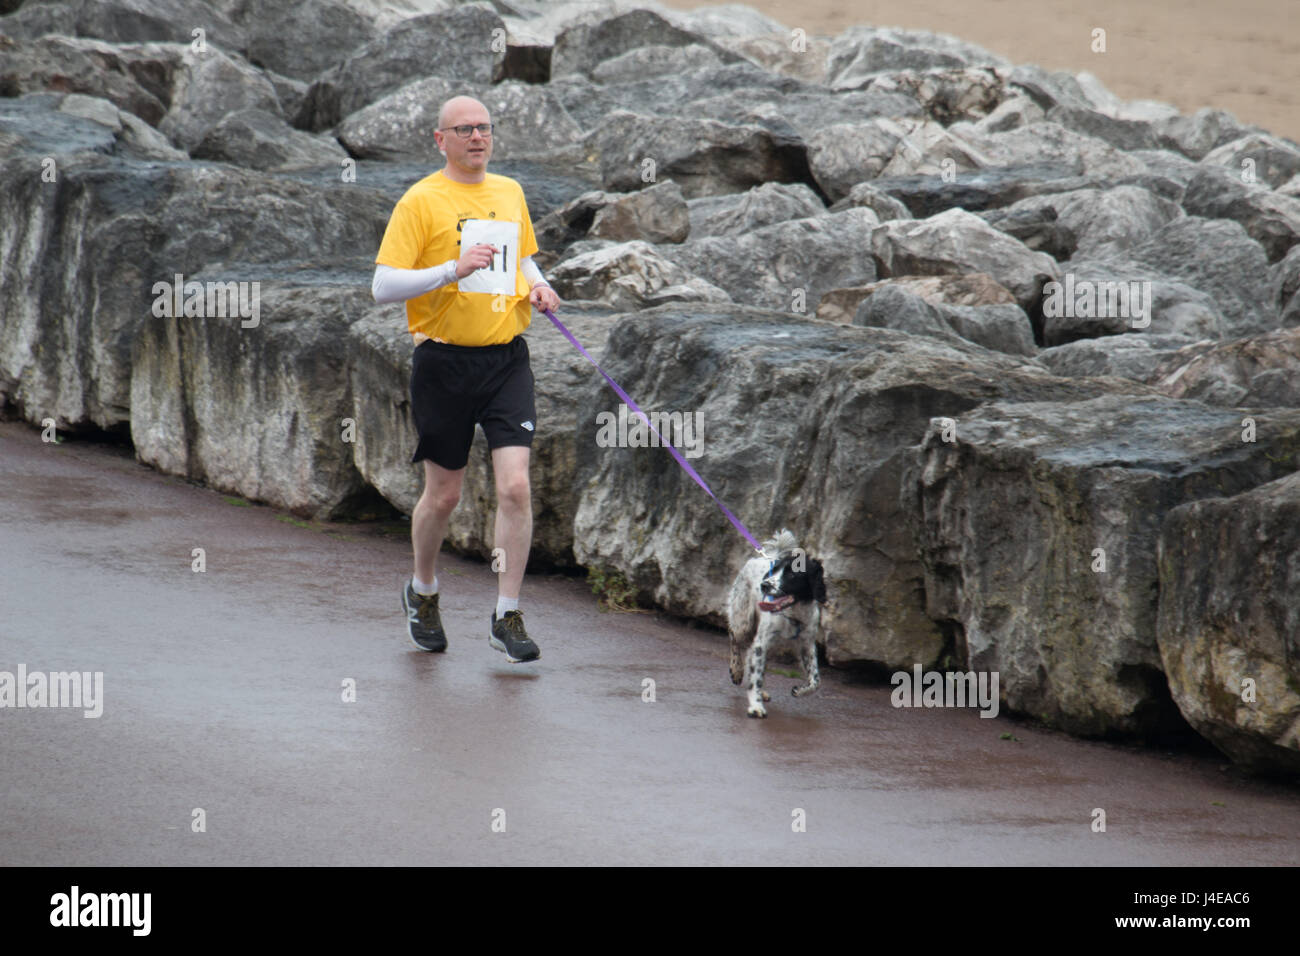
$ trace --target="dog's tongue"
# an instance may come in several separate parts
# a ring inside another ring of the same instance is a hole
[[[793,603],[794,598],[786,594],[769,601],[760,601],[759,606],[760,610],[769,612],[778,611]]]

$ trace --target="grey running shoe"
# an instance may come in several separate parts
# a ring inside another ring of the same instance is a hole
[[[447,642],[440,618],[438,606],[439,594],[421,595],[415,591],[409,579],[403,594],[403,607],[407,615],[409,636],[419,649],[434,652],[446,651]]]
[[[499,621],[494,611],[491,618],[491,632],[489,640],[492,647],[505,653],[508,661],[513,663],[533,661],[540,657],[540,652],[537,646],[528,636],[525,630],[521,611],[508,611]]]

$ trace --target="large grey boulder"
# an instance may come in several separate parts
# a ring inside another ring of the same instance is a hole
[[[691,230],[688,206],[677,185],[669,179],[642,190],[626,193],[611,193],[598,190],[587,191],[539,220],[535,225],[538,242],[550,262],[563,258],[571,245],[589,239],[623,242],[640,239],[653,244],[685,241]]]
[[[743,191],[765,182],[799,182],[808,175],[802,144],[753,125],[730,125],[711,120],[686,120],[666,119],[618,111],[585,137],[584,145],[597,156],[605,189],[615,191],[629,191],[666,177],[678,183],[687,198]]]
[[[746,61],[686,73],[651,76],[618,82],[598,83],[583,74],[572,74],[554,79],[547,86],[586,132],[598,131],[612,114],[622,111],[674,120],[712,119],[732,125],[761,125],[787,138],[798,139],[806,123],[819,124],[817,110],[891,111],[910,107],[919,112],[919,106],[900,97],[850,93],[837,94],[768,72]],[[803,113],[811,108],[815,114],[808,118]],[[768,119],[774,110],[778,116]]]
[[[1153,387],[1172,397],[1194,399],[1210,404],[1250,408],[1275,407],[1300,408],[1300,328],[1290,328],[1223,342],[1203,342],[1188,346],[1167,357],[1147,379]]]
[[[1081,175],[1083,167],[1079,162],[1063,163],[1038,163],[977,169],[969,172],[954,172],[951,177],[927,175],[919,176],[880,177],[869,184],[903,203],[915,217],[925,218],[958,206],[971,213],[1008,206],[1026,197],[1081,189],[1098,185],[1094,179]]]
[[[120,108],[109,100],[80,93],[34,93],[6,100],[0,106],[0,145],[14,152],[40,152],[43,159],[84,151],[115,155],[122,158],[180,161],[189,159],[188,154],[174,148],[162,134],[134,114]]]
[[[1187,281],[1179,281],[1154,267],[1121,259],[1088,260],[1080,258],[1062,265],[1059,283],[1045,285],[1041,305],[1043,343],[1054,347],[1087,338],[1135,333],[1182,338],[1185,344],[1202,339],[1219,339],[1234,333],[1236,327],[1226,318],[1216,299]]]
[[[1022,243],[990,226],[977,216],[960,209],[952,209],[926,219],[889,221],[880,225],[871,232],[870,247],[884,277],[985,272],[1011,291],[1027,313],[1038,301],[1043,283],[1060,276],[1056,262],[1045,253],[1029,251]]]
[[[848,194],[831,205],[831,211],[837,212],[854,207],[865,207],[871,209],[881,222],[896,219],[913,219],[912,213],[904,203],[885,192],[872,182],[863,182],[852,187]]]
[[[1250,133],[1252,129],[1241,124],[1233,115],[1222,110],[1206,107],[1198,110],[1190,116],[1180,114],[1155,124],[1160,134],[1164,145],[1179,152],[1192,160],[1199,161],[1216,148],[1237,140]]]
[[[1223,167],[1244,181],[1264,183],[1274,188],[1281,185],[1300,172],[1300,147],[1265,133],[1252,133],[1213,149],[1200,160],[1203,165]]]
[[[642,190],[626,194],[605,194],[608,199],[596,211],[588,232],[591,237],[616,241],[639,239],[652,243],[679,243],[686,240],[690,232],[690,217],[687,204],[679,187],[668,179]]]
[[[337,0],[296,0],[292,3],[260,4],[255,14],[244,18],[243,27],[247,35],[247,57],[254,65],[300,81],[313,81],[317,75],[344,60],[358,48],[373,40],[377,33],[374,20],[359,13],[353,5]]]
[[[1093,109],[1097,105],[1090,97],[1076,76],[1064,71],[1049,71],[1034,64],[1022,64],[1014,66],[1007,75],[1008,85],[1015,91],[1028,97],[1043,111],[1047,112],[1058,106],[1072,107],[1082,109]]]
[[[1004,99],[988,114],[970,123],[974,133],[983,136],[1016,128],[1044,120],[1046,116],[1045,111],[1024,94],[1013,94]],[[952,124],[952,131],[959,136],[966,127],[964,120]]]
[[[1188,344],[1187,336],[1144,333],[1105,335],[1099,338],[1085,338],[1043,349],[1037,353],[1037,360],[1057,375],[1073,377],[1092,377],[1113,376],[1146,383],[1165,360],[1174,355]]]
[[[1163,141],[1151,122],[1117,118],[1098,111],[1071,106],[1058,105],[1047,112],[1046,119],[1069,129],[1105,141],[1117,149],[1128,151],[1159,148]]]
[[[1020,165],[1033,163],[1078,164],[1084,175],[1111,180],[1143,174],[1147,169],[1142,162],[1105,141],[1048,120],[1044,120],[1004,131],[980,136],[967,127],[959,135],[989,160],[985,165]]]
[[[1279,316],[1268,294],[1268,258],[1260,244],[1249,236],[1238,222],[1187,215],[1173,220],[1154,233],[1144,242],[1129,250],[1128,257],[1211,296],[1228,322],[1225,334],[1240,335],[1275,329],[1279,323]]]
[[[863,660],[898,668],[937,662],[948,644],[942,629],[925,615],[916,548],[899,495],[900,478],[932,416],[955,416],[983,402],[1003,397],[1078,399],[1099,395],[1102,385],[1056,378],[1020,359],[962,343],[882,329],[846,327],[790,314],[730,305],[663,306],[621,319],[612,329],[601,364],[647,410],[703,417],[692,464],[720,498],[761,540],[778,527],[794,528],[807,552],[825,562],[831,605],[827,613],[827,657],[834,665]],[[619,571],[647,599],[670,611],[725,624],[726,597],[737,568],[752,552],[711,499],[698,489],[661,447],[592,447],[601,412],[618,413],[618,398],[604,388],[594,390],[577,428],[590,453],[579,460],[574,556],[585,566]]]
[[[995,351],[1016,355],[1033,356],[1036,352],[1030,320],[1016,304],[969,306],[930,303],[918,295],[887,281],[876,284],[876,288],[862,300],[852,320],[852,325],[894,329],[915,334],[931,335],[946,339],[954,336]]]
[[[679,265],[647,242],[636,240],[602,247],[576,254],[551,268],[547,279],[562,298],[602,301],[617,310],[634,310],[670,302],[724,302],[730,299],[725,291]]]
[[[1005,706],[1077,734],[1159,736],[1182,725],[1169,695],[1156,638],[1158,585],[1156,545],[1164,515],[1184,501],[1237,494],[1300,468],[1300,411],[1257,417],[1257,441],[1244,441],[1241,414],[1161,397],[1111,394],[1090,400],[989,404],[957,417],[954,424],[933,422],[904,485],[918,515],[928,613],[960,635],[969,669],[998,672]]]
[[[1023,243],[1030,250],[1044,253],[1059,261],[1069,260],[1077,250],[1077,238],[1072,230],[1062,223],[1055,207],[1045,203],[1037,205],[1014,206],[1005,208],[988,210],[979,213],[980,218],[996,229]]]
[[[104,98],[153,125],[158,124],[167,113],[172,96],[173,76],[189,49],[181,44],[150,43],[114,45],[102,41],[55,35],[6,46],[0,58],[0,87],[10,96],[47,91],[79,93]]]
[[[332,137],[322,134],[312,134],[292,128],[281,116],[261,109],[244,109],[225,114],[190,152],[193,158],[226,162],[252,169],[268,170],[301,168],[331,164],[337,168],[350,155]]]
[[[739,236],[768,225],[820,215],[826,212],[826,208],[814,192],[803,183],[765,183],[742,193],[697,198],[688,201],[689,233],[692,238],[729,235]]]
[[[1300,198],[1288,196],[1261,185],[1243,183],[1240,177],[1215,167],[1202,167],[1189,182],[1182,200],[1183,206],[1189,214],[1209,219],[1230,219],[1240,224],[1249,236],[1259,242],[1270,262],[1277,262],[1300,242]]]
[[[326,519],[348,514],[367,486],[353,463],[347,428],[354,407],[348,383],[346,339],[350,316],[363,307],[367,288],[269,288],[259,294],[258,325],[249,328],[241,319],[144,316],[135,338],[131,364],[131,437],[139,460],[164,472],[202,481],[210,487],[274,505],[307,516]]]
[[[813,84],[826,84],[827,56],[832,40],[828,38],[804,35],[796,47],[795,40],[789,30],[780,33],[739,38],[718,37],[715,42],[768,71]]]
[[[648,46],[671,47],[699,46],[709,50],[722,62],[738,62],[742,57],[714,43],[705,36],[675,26],[663,17],[649,9],[638,9],[587,22],[575,23],[557,34],[552,54],[551,67],[553,78],[576,73],[591,75],[600,65],[634,50]]]
[[[338,64],[321,73],[312,84],[293,124],[315,132],[330,128],[350,114],[419,77],[440,76],[471,84],[486,85],[500,78],[504,61],[504,45],[494,42],[494,36],[505,36],[505,28],[499,16],[484,7],[469,4],[441,13],[407,18],[388,28]]]
[[[178,63],[174,73],[169,109],[157,127],[178,147],[188,151],[198,147],[210,130],[230,113],[251,109],[278,116],[281,112],[278,97],[272,84],[261,72],[240,58],[236,59],[215,48],[209,48],[207,52],[199,54],[188,52]]]
[[[493,161],[515,158],[533,158],[578,142],[582,133],[555,96],[544,87],[516,81],[482,85],[436,76],[413,81],[350,115],[337,126],[338,139],[356,158],[395,161],[439,161],[434,134],[441,104],[454,95],[471,95],[484,104],[493,122]]]
[[[770,83],[742,89],[731,89],[671,105],[666,109],[686,115],[714,119],[721,122],[757,124],[766,128],[775,135],[793,138],[806,144],[825,131],[827,117],[834,117],[852,125],[878,119],[923,121],[926,117],[922,104],[912,94],[899,90],[878,90],[874,87],[865,91],[829,92],[822,88],[801,86],[791,82],[784,89]],[[738,75],[743,68],[734,66],[713,73],[720,78]]]
[[[989,163],[967,143],[951,135],[940,125],[931,121],[881,118],[862,123],[838,123],[819,127],[807,140],[808,165],[820,189],[835,202],[847,196],[855,185],[882,176],[903,176],[924,175],[938,178],[946,171],[971,171]]]
[[[993,113],[1008,95],[1001,77],[992,69],[961,68],[954,69],[901,70],[887,73],[875,74],[864,80],[837,87],[837,89],[858,89],[879,95],[904,95],[920,104],[926,116],[946,127],[959,122],[976,122]]]
[[[1171,695],[1189,724],[1237,763],[1253,771],[1300,776],[1300,539],[1300,471],[1232,497],[1206,499],[1172,509],[1161,528],[1157,553],[1160,592],[1157,640]]]
[[[1147,170],[1147,175],[1138,177],[1133,181],[1145,186],[1165,198],[1181,202],[1187,185],[1204,167],[1177,152],[1167,149],[1132,150],[1129,155],[1143,162]]]
[[[789,31],[782,23],[746,4],[717,4],[684,11],[665,11],[670,21],[693,33],[717,40],[768,36],[774,34],[788,35]]]
[[[55,152],[57,181],[42,182],[41,151],[15,153],[4,162],[0,190],[0,387],[26,420],[38,423],[49,416],[61,427],[90,425],[109,430],[122,428],[132,417],[130,388],[131,346],[158,297],[155,285],[205,274],[211,280],[261,281],[297,268],[338,273],[353,268],[366,280],[393,202],[373,190],[354,184],[327,189],[248,170],[216,165],[144,162],[85,154],[70,160]],[[75,120],[89,127],[113,135],[93,121]],[[59,270],[41,270],[41,262],[59,262]]]
[[[909,70],[956,69],[968,67],[1009,67],[1008,61],[986,50],[946,34],[882,27],[854,26],[842,32],[832,42],[827,61],[828,82],[832,87],[849,88],[861,85],[880,73]]]
[[[833,288],[873,281],[877,276],[869,245],[877,221],[870,209],[856,208],[839,212],[772,224],[742,234],[693,238],[680,245],[662,248],[663,254],[683,268],[723,288],[735,302],[777,310],[790,309],[801,312],[814,312],[822,295]]]
[[[1284,327],[1300,326],[1300,248],[1294,246],[1288,254],[1272,266],[1270,273],[1270,287],[1272,300],[1276,305],[1281,317],[1280,324]]]
[[[982,306],[1015,304],[1015,297],[989,275],[981,273],[934,276],[908,276],[886,279],[864,285],[839,288],[822,294],[815,314],[822,320],[851,325],[859,305],[875,292],[887,286],[906,291],[935,306]]]
[[[246,45],[246,35],[223,12],[202,0],[62,0],[35,2],[28,1],[0,22],[0,31],[14,37],[32,39],[48,34],[95,39],[115,44],[157,41],[188,44],[197,40],[192,31],[202,27],[204,43],[230,50],[243,50]]]
[[[1184,213],[1178,205],[1137,186],[1118,186],[1111,188],[1072,190],[1025,198],[998,212],[1011,216],[1023,212],[1037,212],[1048,209],[1055,212],[1054,221],[1071,234],[1075,242],[1074,255],[1084,258],[1100,258],[1114,252],[1121,252],[1149,238],[1161,228]]]
[[[642,81],[649,77],[689,73],[718,68],[724,65],[722,59],[710,47],[695,43],[683,46],[673,46],[654,44],[638,47],[596,65],[589,74],[595,82],[603,84]]]

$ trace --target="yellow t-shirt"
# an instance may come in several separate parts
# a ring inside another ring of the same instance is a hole
[[[406,302],[408,326],[416,344],[428,338],[456,345],[475,346],[508,343],[529,327],[531,320],[528,285],[519,268],[519,261],[539,251],[521,186],[509,177],[488,173],[482,183],[466,184],[453,181],[439,171],[412,185],[395,206],[375,261],[394,268],[423,270],[460,257],[462,233],[469,238],[469,246],[486,240],[500,249],[491,268],[481,269],[471,275]]]

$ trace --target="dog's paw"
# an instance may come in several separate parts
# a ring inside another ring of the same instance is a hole
[[[771,698],[770,693],[764,690],[761,693],[763,701],[770,702]]]
[[[766,710],[761,706],[754,706],[749,708],[747,712],[748,716],[754,718],[765,718],[767,714]]]
[[[793,696],[800,697],[813,692],[818,689],[816,687],[800,685],[792,688],[791,692]]]

